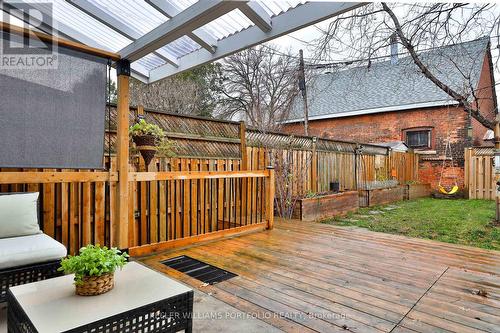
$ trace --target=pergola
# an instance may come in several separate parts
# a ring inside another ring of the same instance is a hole
[[[196,0],[147,0],[143,1],[75,0],[30,0],[10,1],[3,2],[3,10],[33,26],[39,31],[81,43],[87,46],[115,53],[131,62],[131,75],[147,84],[187,70],[203,64],[212,62],[249,47],[254,46],[348,11],[361,5],[358,3],[336,2],[307,2],[300,0],[254,1]],[[28,12],[25,8],[32,8],[36,11]]]
[[[64,45],[111,59],[117,70],[118,82],[118,121],[117,130],[118,192],[117,215],[119,223],[116,238],[120,247],[127,248],[128,191],[129,181],[128,177],[129,143],[128,135],[129,119],[129,75],[148,84],[207,63],[215,61],[242,50],[265,42],[351,10],[364,4],[353,2],[307,2],[300,0],[254,1],[196,0],[147,0],[143,1],[129,0],[120,1],[102,0],[53,0],[49,3],[45,0],[2,1],[2,10],[30,25],[30,30],[24,30],[2,23],[0,29],[32,34],[42,39],[52,39]]]

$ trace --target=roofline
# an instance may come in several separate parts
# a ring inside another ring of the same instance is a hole
[[[432,107],[443,106],[458,105],[459,103],[453,100],[445,100],[441,101],[436,101],[430,102],[409,104],[377,108],[357,110],[344,112],[333,114],[327,114],[309,117],[308,119],[309,121],[335,118],[347,117],[361,115],[389,112],[408,110],[422,108],[427,108]],[[285,124],[290,123],[303,122],[305,118],[297,118],[295,119],[286,120],[281,123]]]
[[[477,42],[484,39],[488,39],[487,44],[491,44],[489,36],[484,36],[476,39],[471,40],[463,42],[445,45],[441,46],[431,47],[417,51],[417,53],[420,57],[423,54],[436,50],[441,50],[447,48],[461,45],[471,43]],[[362,64],[346,68],[341,69],[335,72],[335,73],[357,69],[367,69],[367,64]],[[398,61],[407,59],[413,62],[411,55],[407,52],[399,52],[395,55],[404,56],[398,59]],[[390,58],[389,60],[372,61],[371,65],[378,65],[391,62]],[[390,57],[390,54],[385,56],[375,57],[375,60],[382,59]],[[368,59],[355,59],[351,62],[359,62],[368,61]],[[327,75],[332,73],[327,71],[319,74],[320,75]],[[484,54],[487,50],[485,47]],[[323,64],[318,64],[314,66],[322,65]],[[347,58],[346,62],[350,62]]]

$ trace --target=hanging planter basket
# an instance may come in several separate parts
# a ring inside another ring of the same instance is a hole
[[[134,136],[133,139],[139,151],[145,162],[146,169],[154,157],[156,153],[157,149],[156,144],[156,137],[152,135],[144,135],[140,136]]]

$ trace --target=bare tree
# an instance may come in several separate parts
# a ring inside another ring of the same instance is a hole
[[[291,143],[293,140],[293,136],[289,136],[289,141],[282,144],[275,148],[266,148],[270,155],[275,171],[275,183],[276,189],[275,201],[276,213],[282,218],[291,219],[296,211],[297,203],[300,199],[305,197],[309,194],[313,194],[309,189],[303,188],[310,174],[310,168],[306,167],[298,168],[293,164],[297,162],[294,156],[294,147]],[[303,162],[307,166],[311,165],[312,154],[308,154]]]
[[[130,90],[131,105],[142,105],[147,108],[175,113],[208,116],[212,116],[212,112],[217,102],[218,85],[220,84],[220,69],[218,64],[211,64],[196,68],[196,69],[149,84],[145,84],[135,79],[131,79]]]
[[[219,113],[221,117],[232,118],[237,115],[242,116],[251,125],[263,131],[278,129],[282,120],[288,115],[294,98],[298,91],[297,86],[297,75],[298,61],[288,53],[281,53],[278,48],[271,46],[261,46],[256,48],[248,49],[227,58],[223,64],[223,83],[220,91],[222,96],[219,106]]]
[[[443,3],[425,4],[421,3],[409,4],[399,4],[373,3],[337,18],[330,23],[327,29],[323,30],[321,38],[316,41],[317,51],[317,58],[324,58],[333,55],[343,54],[358,63],[363,62],[369,67],[374,60],[387,57],[387,46],[391,37],[395,34],[421,73],[460,105],[468,113],[486,128],[494,129],[494,120],[487,117],[480,110],[481,102],[485,94],[478,90],[470,74],[470,70],[454,64],[463,76],[463,82],[457,85],[439,76],[439,69],[434,67],[421,56],[421,51],[457,43],[495,34],[498,41],[500,10],[495,4],[465,4]]]

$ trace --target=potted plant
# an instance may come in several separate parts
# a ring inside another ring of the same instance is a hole
[[[157,148],[157,144],[166,136],[164,132],[159,126],[146,122],[143,118],[141,120],[129,128],[129,133],[141,154],[144,160],[147,168],[156,153]]]
[[[128,254],[122,252],[115,248],[100,247],[100,245],[88,245],[81,248],[78,256],[69,256],[61,260],[61,267],[57,270],[62,271],[66,274],[75,274],[74,280],[77,295],[88,296],[99,295],[110,291],[114,286],[114,273],[117,268],[122,268],[127,262]]]

